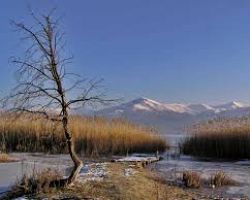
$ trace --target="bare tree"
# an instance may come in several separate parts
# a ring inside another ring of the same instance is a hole
[[[28,26],[23,23],[12,22],[14,26],[22,35],[21,41],[26,43],[25,54],[20,58],[12,58],[12,62],[16,64],[18,68],[17,73],[17,85],[8,96],[4,99],[6,105],[14,111],[20,113],[28,112],[31,113],[38,113],[51,120],[54,120],[62,123],[64,133],[69,153],[74,164],[74,167],[70,175],[65,181],[66,185],[72,183],[76,178],[79,173],[83,163],[77,155],[75,151],[73,138],[69,128],[69,109],[78,106],[82,106],[87,103],[104,103],[114,100],[107,100],[104,95],[97,90],[100,81],[88,81],[84,79],[80,79],[77,75],[67,72],[67,67],[71,60],[71,57],[65,57],[64,46],[65,48],[64,34],[59,29],[59,20],[54,20],[52,12],[51,13],[37,17],[34,13],[30,13],[34,21],[34,26]],[[59,113],[51,115],[51,111],[56,111]],[[73,96],[76,97],[72,99],[68,99]]]

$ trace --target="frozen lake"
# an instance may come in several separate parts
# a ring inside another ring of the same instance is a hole
[[[156,164],[157,169],[163,173],[166,178],[173,181],[181,175],[184,170],[192,170],[201,172],[203,177],[206,178],[210,177],[210,175],[220,170],[222,170],[231,177],[240,183],[240,186],[228,187],[222,192],[226,192],[228,195],[235,194],[246,195],[250,198],[250,160],[246,160],[231,162],[215,162],[199,160],[189,156],[180,155],[177,150],[178,143],[183,139],[184,135],[180,134],[174,135],[169,135],[168,138],[171,142],[171,150],[167,152],[163,155],[164,159]],[[10,155],[17,158],[21,161],[9,163],[0,163],[0,194],[5,191],[19,179],[25,174],[29,174],[49,168],[58,170],[62,172],[62,173],[66,173],[67,169],[71,166],[71,161],[69,156],[65,155],[53,155],[21,153],[14,153]],[[206,192],[211,193],[214,191],[208,190]]]
[[[65,155],[50,155],[38,154],[18,153],[14,153],[9,155],[20,160],[16,162],[4,163],[0,163],[0,194],[6,191],[14,184],[19,180],[21,179],[24,174],[30,174],[44,170],[49,168],[51,169],[55,169],[62,172],[63,173],[65,173],[67,168],[70,166],[71,162],[69,156]]]
[[[183,134],[177,134],[173,135],[167,135],[168,141],[170,140],[171,147],[170,151],[166,152],[164,155],[164,160],[157,163],[157,168],[166,175],[167,178],[171,180],[176,180],[176,178],[181,176],[182,172],[186,170],[192,170],[200,172],[204,178],[209,178],[213,174],[218,171],[223,171],[235,180],[241,184],[239,186],[229,187],[225,188],[225,192],[230,195],[231,194],[238,194],[245,195],[250,197],[250,160],[244,160],[232,162],[217,162],[219,161],[214,162],[201,160],[198,160],[190,156],[186,156],[178,154],[178,143],[184,139],[185,135]],[[213,192],[212,190],[207,192]]]

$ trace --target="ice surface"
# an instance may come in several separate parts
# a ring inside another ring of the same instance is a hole
[[[35,154],[31,154],[21,153],[19,154],[11,154],[12,157],[19,158],[20,161],[17,162],[3,163],[0,164],[0,197],[3,192],[4,192],[8,191],[12,185],[22,178],[24,174],[30,175],[33,173],[39,172],[49,168],[51,169],[55,169],[62,172],[62,173],[66,173],[66,169],[70,166],[70,160],[68,156],[66,155],[55,155]]]
[[[155,157],[147,157],[133,156],[130,156],[123,158],[115,160],[118,162],[139,162],[152,161],[159,160]]]

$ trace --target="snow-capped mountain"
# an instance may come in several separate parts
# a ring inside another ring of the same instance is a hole
[[[151,99],[145,98],[139,98],[118,106],[105,109],[101,111],[106,113],[112,111],[111,114],[116,114],[125,112],[130,111],[139,111],[158,112],[169,112],[180,113],[197,114],[202,112],[211,110],[215,110],[215,108],[205,104],[186,104],[174,103],[170,104],[166,103],[161,103]]]
[[[239,102],[232,102],[220,105],[215,106],[204,104],[196,104],[166,103],[162,103],[151,99],[145,98],[139,98],[126,103],[112,107],[101,110],[95,114],[112,118],[115,117],[121,117],[137,123],[145,124],[149,126],[157,127],[162,132],[166,132],[181,131],[185,126],[189,126],[193,123],[218,117],[239,117],[243,116],[250,115],[250,105]]]
[[[218,113],[224,111],[233,110],[241,108],[249,107],[249,105],[239,102],[235,101],[231,102],[224,104],[216,106],[214,106],[214,107]]]

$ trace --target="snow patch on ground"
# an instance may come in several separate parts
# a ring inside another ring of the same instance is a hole
[[[88,164],[84,165],[80,172],[78,179],[79,182],[98,181],[102,181],[106,176],[107,178],[108,173],[107,168],[107,163],[94,163],[92,164]]]
[[[127,177],[134,175],[136,172],[133,168],[127,168],[125,169],[124,170],[124,175]]]
[[[158,159],[157,157],[146,157],[134,156],[131,156],[127,157],[115,160],[118,162],[143,162],[150,161],[154,161]]]

